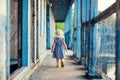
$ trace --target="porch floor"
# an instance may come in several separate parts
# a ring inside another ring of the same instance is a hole
[[[72,55],[72,51],[68,51],[66,55],[68,56],[65,58],[65,67],[63,68],[56,68],[56,60],[52,58],[52,54],[49,50],[48,53],[48,54],[41,64],[40,66],[39,64],[39,66],[29,78],[28,80],[87,80],[84,76],[86,72],[86,70],[83,66],[79,65],[71,58],[69,57]]]

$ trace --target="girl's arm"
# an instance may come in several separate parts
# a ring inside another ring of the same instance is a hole
[[[54,52],[55,44],[56,46],[55,40],[52,46],[51,52],[53,53]]]
[[[66,52],[68,50],[67,47],[66,43],[65,42],[64,40],[63,44],[65,48]]]

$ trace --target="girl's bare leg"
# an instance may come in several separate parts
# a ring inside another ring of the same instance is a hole
[[[60,59],[56,58],[57,66],[58,64],[58,60]]]
[[[60,59],[57,58],[56,61],[57,62],[57,66],[55,67],[61,67],[60,63]]]

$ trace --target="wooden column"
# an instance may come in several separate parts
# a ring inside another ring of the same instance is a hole
[[[76,32],[75,28],[76,30],[77,20],[77,0],[74,0],[74,29],[73,38],[74,42],[73,51],[73,55],[75,58],[77,54],[76,49],[77,49],[76,44],[76,40],[77,40],[76,36]]]
[[[46,42],[47,40],[46,48],[49,49],[50,49],[51,44],[50,41],[50,35],[51,37],[50,30],[50,9],[49,5],[47,5],[46,16],[46,31],[47,37],[45,38],[47,38]]]
[[[90,42],[89,35],[89,29],[90,31],[89,26],[87,23],[85,26],[85,67],[88,68],[88,59],[89,55],[88,57],[89,53],[89,46],[88,48],[89,44],[89,40]],[[90,0],[86,0],[86,21],[89,21],[89,14],[90,4]]]
[[[82,44],[81,49],[81,58],[82,62],[81,62],[84,66],[85,62],[85,25],[82,25],[81,30],[81,46]],[[82,20],[81,18],[82,22],[81,20],[82,23],[86,21],[86,0],[82,0],[82,6],[81,10],[82,8],[81,12],[82,11],[81,16]]]
[[[81,53],[81,34],[80,36],[81,32],[81,15],[80,17],[81,13],[81,1],[79,0],[75,0],[75,14],[74,18],[75,16],[74,22],[75,20],[74,25],[74,53],[76,57],[78,62],[80,61]]]
[[[92,76],[96,76],[97,72],[96,71],[96,64],[97,60],[96,55],[96,35],[97,37],[96,33],[97,29],[96,31],[96,26],[95,25],[91,23],[92,22],[91,19],[92,19],[96,16],[98,11],[98,6],[97,8],[98,4],[98,0],[91,0],[90,4],[90,45],[89,58],[89,62],[88,75]]]
[[[116,80],[120,80],[120,0],[115,0],[117,1],[116,4],[116,12],[117,10],[116,15]]]
[[[28,0],[22,0],[22,66],[28,66]]]
[[[71,49],[72,49],[72,5],[70,5],[69,8],[66,19],[65,20],[65,41],[66,43],[68,48]]]

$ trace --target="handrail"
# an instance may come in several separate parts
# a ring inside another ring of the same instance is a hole
[[[92,23],[93,21],[93,25],[94,24],[108,17],[114,13],[116,12],[116,2],[113,4],[101,13],[97,16],[93,18]]]
[[[114,13],[116,12],[116,2],[112,4],[112,5],[102,12],[97,16],[93,18],[93,19],[82,23],[82,25],[84,25],[95,24],[104,19],[108,17]],[[86,27],[88,27],[87,25]]]

